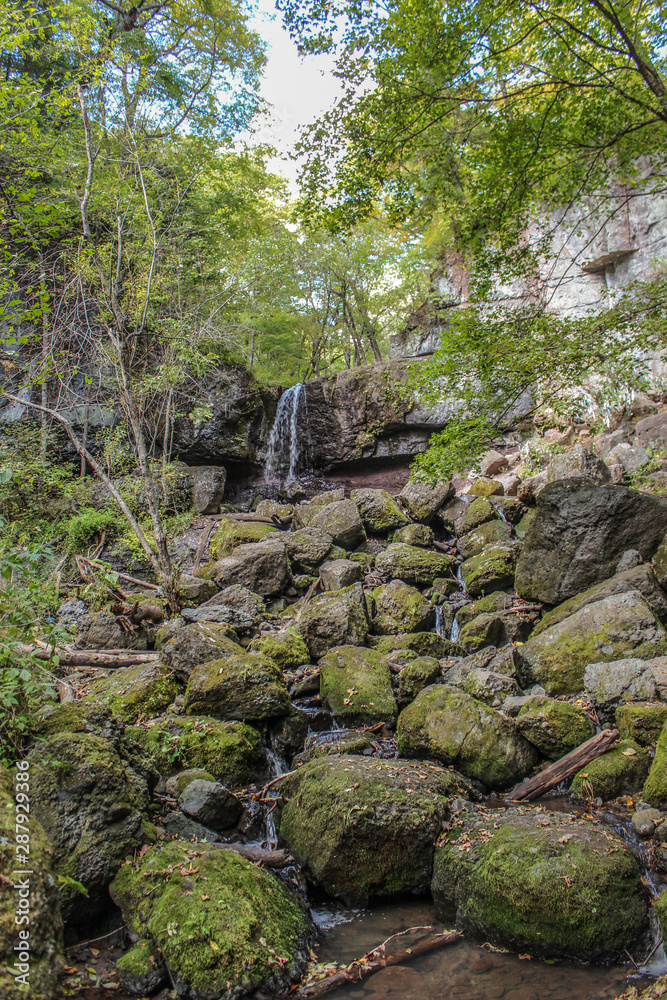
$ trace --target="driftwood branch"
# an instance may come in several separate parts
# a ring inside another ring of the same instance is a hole
[[[42,645],[33,644],[21,646],[21,651],[28,653],[41,660],[50,660],[53,654],[57,656],[60,664],[70,666],[92,666],[110,668],[120,668],[142,663],[155,662],[159,659],[159,651],[103,650],[72,650],[61,648],[53,648]]]
[[[383,968],[406,963],[416,957],[448,944],[454,943],[462,937],[458,931],[448,931],[430,938],[394,955],[386,957],[386,946],[394,938],[416,931],[431,929],[418,927],[409,929],[389,938],[376,949],[368,953],[361,959],[352,963],[342,970],[315,983],[302,987],[295,995],[300,1000],[311,1000],[351,983],[355,983],[367,978]]]
[[[617,729],[602,731],[551,765],[534,777],[523,782],[510,793],[512,800],[525,800],[529,801],[545,793],[573,775],[592,760],[609,750],[620,736]]]
[[[266,849],[251,845],[239,843],[214,843],[209,846],[222,850],[228,850],[237,853],[251,861],[262,864],[268,867],[280,869],[294,863],[294,860],[285,849]]]
[[[269,789],[286,778],[296,773],[296,770],[292,770],[276,777],[266,784],[259,793],[253,796],[253,800],[262,800]]]

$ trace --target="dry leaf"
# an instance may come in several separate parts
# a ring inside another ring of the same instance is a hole
[[[627,756],[632,756],[636,755],[637,751],[633,748],[626,748],[626,749],[622,751],[622,755]]]

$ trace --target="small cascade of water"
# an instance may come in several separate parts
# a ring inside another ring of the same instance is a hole
[[[278,845],[278,837],[277,830],[273,813],[274,807],[270,805],[266,810],[264,821],[264,826],[262,840],[265,845],[268,849],[275,849]],[[283,757],[272,748],[266,748],[266,754],[269,766],[269,772],[272,778],[278,777],[286,773],[289,769],[287,763]],[[279,789],[274,786],[267,791],[267,796],[272,799],[276,799],[279,793]]]
[[[457,643],[459,638],[460,632],[460,626],[456,616],[452,624],[451,633],[449,637],[452,643]]]
[[[494,503],[491,497],[490,501],[492,505],[498,514],[502,521],[508,524],[510,523],[507,518],[503,510]]]
[[[265,464],[265,478],[269,479],[278,477],[282,478],[283,470],[287,469],[287,482],[296,480],[302,455],[301,441],[299,435],[299,412],[303,400],[304,419],[307,424],[306,394],[304,384],[298,383],[282,393],[278,403],[276,415],[269,439]]]
[[[465,582],[463,578],[461,565],[458,565],[456,572],[456,578],[459,584],[459,589],[464,593],[466,593],[466,587]]]
[[[447,629],[444,620],[444,612],[443,614],[444,604],[436,605],[435,630],[437,634],[443,638],[447,639]]]

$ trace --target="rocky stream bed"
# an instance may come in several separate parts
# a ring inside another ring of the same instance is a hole
[[[397,497],[379,489],[330,490],[294,505],[265,499],[251,513],[229,511],[200,524],[198,553],[180,582],[187,606],[168,620],[158,595],[127,591],[141,610],[130,628],[110,610],[93,612],[74,596],[59,611],[74,631],[71,661],[62,660],[61,702],[35,708],[37,738],[29,753],[35,872],[33,907],[40,932],[31,981],[35,1000],[59,996],[177,996],[199,1000],[310,996],[308,985],[410,927],[421,928],[388,949],[457,927],[461,940],[340,988],[337,996],[434,1000],[612,998],[628,989],[628,975],[659,997],[652,977],[667,970],[661,939],[667,913],[667,500],[613,482],[607,464],[582,448],[556,458],[548,475],[523,482],[487,462],[486,475],[461,487],[408,483]],[[524,782],[557,762],[566,768],[564,781],[534,800],[519,799]],[[138,662],[115,668],[87,665],[75,651],[124,651]],[[567,759],[601,732],[612,733],[606,751],[567,772]],[[8,928],[12,898],[6,879],[0,883],[0,921]],[[0,993],[10,1000],[23,996],[8,972],[0,971]],[[9,830],[13,790],[3,777],[1,817]],[[0,842],[3,870],[10,862],[6,838]]]

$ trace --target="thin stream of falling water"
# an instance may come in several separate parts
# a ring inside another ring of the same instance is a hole
[[[452,624],[451,633],[449,637],[452,643],[457,643],[459,638],[460,632],[460,626],[456,616],[455,617]]]
[[[264,827],[262,839],[268,849],[275,849],[278,844],[278,837],[277,830],[273,813],[273,806],[269,806],[265,803],[266,811],[264,821]],[[287,773],[288,769],[287,763],[281,755],[271,748],[267,748],[266,753],[269,766],[269,772],[272,778],[278,777]],[[280,790],[274,786],[267,791],[267,796],[272,799],[277,799]]]
[[[298,383],[282,393],[278,403],[275,420],[270,434],[265,465],[265,479],[274,478],[281,475],[282,469],[287,465],[287,480],[292,481],[297,477],[302,452],[299,431],[299,415],[302,399],[304,409],[306,405],[306,397],[304,384]],[[301,423],[307,423],[307,410]]]

